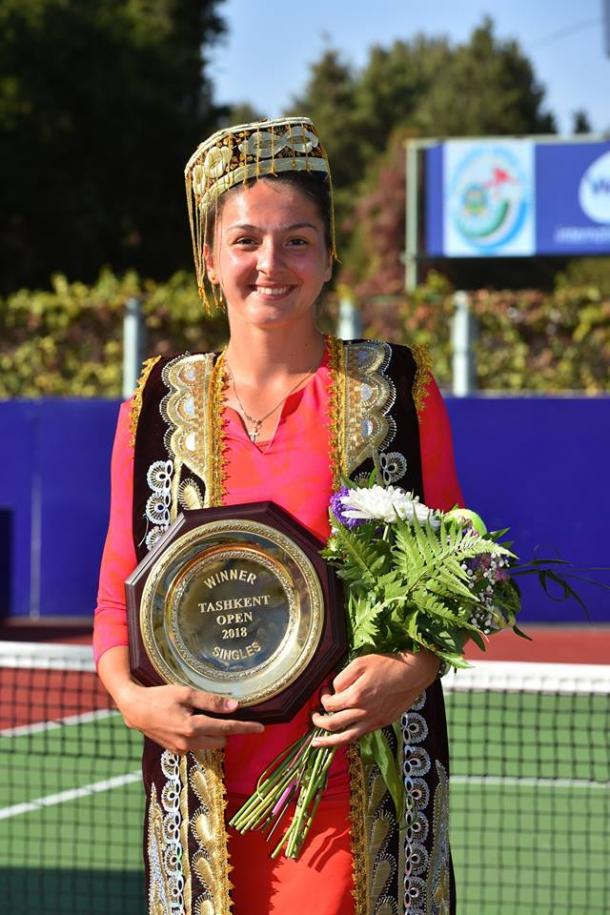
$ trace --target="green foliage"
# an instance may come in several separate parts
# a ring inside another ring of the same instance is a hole
[[[352,186],[357,182],[362,172],[363,162],[363,150],[359,138],[355,96],[357,81],[352,69],[335,49],[328,49],[312,66],[309,80],[302,94],[292,102],[288,114],[305,115],[312,118],[321,136],[333,166],[333,181],[337,190]]]
[[[50,291],[21,290],[0,301],[0,397],[75,396],[119,396],[121,392],[122,358],[122,324],[126,301],[133,296],[141,299],[147,334],[146,355],[217,349],[227,337],[224,318],[205,319],[192,274],[178,272],[165,284],[140,279],[134,272],[119,278],[106,269],[92,287],[55,275]],[[602,295],[597,285],[570,286],[563,279],[553,295],[531,290],[500,292],[481,290],[471,295],[480,330],[477,346],[478,386],[483,390],[529,391],[550,393],[577,389],[593,395],[610,390],[610,294]],[[449,285],[439,274],[432,273],[408,300],[403,296],[371,298],[363,308],[366,336],[398,342],[426,344],[430,349],[435,376],[445,387],[451,383],[450,321],[454,303]],[[326,332],[332,331],[336,302],[320,312],[320,324]]]
[[[338,282],[352,286],[359,295],[394,294],[402,288],[404,272],[405,156],[402,142],[408,137],[541,134],[555,132],[554,118],[544,108],[544,90],[537,81],[531,63],[515,41],[498,39],[491,20],[486,18],[465,43],[454,45],[444,38],[419,36],[410,41],[398,40],[388,47],[373,46],[361,71],[348,66],[336,49],[327,49],[312,66],[309,81],[290,113],[305,113],[313,118],[328,150],[333,168],[339,247],[342,263]],[[531,276],[531,260],[520,271]],[[466,267],[453,263],[452,270],[463,273]]]
[[[0,170],[4,178],[0,252],[3,292],[12,291],[24,285],[46,286],[52,273],[62,272],[91,282],[102,264],[112,264],[115,270],[138,269],[146,275],[165,276],[188,263],[188,233],[182,185],[184,163],[199,141],[216,126],[219,111],[211,104],[211,87],[204,68],[206,48],[224,31],[217,10],[221,0],[5,0],[0,5]]]
[[[224,319],[204,319],[193,276],[182,273],[176,274],[164,285],[142,280],[133,272],[119,279],[109,271],[103,271],[95,285],[89,287],[81,283],[69,283],[62,275],[54,277],[52,290],[33,292],[22,290],[0,302],[0,397],[75,396],[120,396],[122,387],[122,327],[126,301],[134,296],[141,300],[147,335],[147,355],[167,355],[174,352],[217,349],[227,336]]]
[[[492,596],[486,593],[490,583],[481,570],[476,575],[468,565],[469,561],[481,556],[489,570],[495,556],[504,562],[513,555],[491,535],[481,536],[474,527],[440,514],[434,526],[429,519],[420,523],[415,512],[412,520],[397,518],[389,523],[381,520],[388,517],[387,497],[393,500],[396,496],[378,486],[376,508],[371,502],[360,526],[348,529],[332,516],[332,534],[321,555],[337,568],[337,574],[345,582],[348,640],[350,656],[427,649],[455,668],[467,666],[462,654],[465,642],[472,637],[481,648],[485,648],[478,620],[484,621],[485,631],[514,625],[519,606],[518,594],[511,590],[511,599],[504,599],[504,582],[498,581],[501,593],[500,604],[496,600],[496,586]],[[376,730],[360,738],[359,745],[363,761],[378,765],[400,818],[404,802],[404,792],[396,759],[383,730]],[[395,515],[407,512],[407,505],[393,502]],[[356,486],[345,481],[349,491]],[[375,485],[372,479],[364,489]]]
[[[369,522],[351,531],[339,525],[334,528],[329,547],[322,554],[338,568],[338,574],[347,584],[347,611],[350,633],[350,646],[354,653],[389,652],[405,648],[426,647],[454,666],[465,666],[461,654],[464,641],[478,629],[470,620],[480,605],[478,595],[473,590],[464,563],[480,555],[511,555],[502,546],[470,529],[442,522],[439,531],[416,521],[399,521],[384,527],[384,537],[379,537],[379,522]]]
[[[559,290],[564,290],[574,286],[586,288],[591,299],[596,300],[610,296],[610,257],[587,257],[577,258],[569,262],[564,271],[560,272],[556,278],[556,285]]]
[[[536,81],[531,63],[523,53],[515,40],[501,41],[495,37],[492,19],[487,18],[473,32],[468,42],[453,49],[444,66],[442,79],[435,79],[426,97],[422,99],[415,114],[415,120],[424,136],[507,135],[554,133],[556,128],[553,116],[543,110],[544,88]]]
[[[472,308],[478,322],[479,333],[476,345],[477,387],[481,390],[494,391],[552,393],[567,391],[582,391],[588,394],[600,394],[610,390],[610,291],[601,293],[600,284],[568,285],[565,278],[560,278],[555,292],[547,293],[532,289],[496,291],[484,289],[471,292]],[[431,272],[424,283],[410,296],[380,296],[363,301],[362,311],[366,336],[401,343],[419,343],[429,346],[435,375],[442,385],[449,386],[451,379],[451,319],[454,308],[451,286],[441,275]]]

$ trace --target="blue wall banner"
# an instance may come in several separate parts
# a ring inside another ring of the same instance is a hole
[[[453,427],[457,466],[466,503],[483,515],[491,530],[508,525],[518,553],[529,558],[538,545],[545,555],[570,559],[579,567],[607,567],[610,536],[610,488],[605,484],[610,446],[610,397],[485,397],[449,398],[447,404]],[[14,618],[84,617],[91,614],[95,604],[98,570],[108,517],[110,452],[119,403],[101,400],[0,401],[0,436],[11,444],[0,480],[0,511],[10,514],[11,543],[6,551],[10,562],[9,605],[0,610]],[[589,622],[575,602],[558,603],[544,596],[535,582],[526,580],[523,587],[524,621],[585,623]],[[610,623],[610,593],[592,585],[579,585],[594,623]],[[610,571],[591,573],[610,587]]]
[[[560,140],[542,143],[528,139],[453,140],[431,147],[426,153],[426,255],[434,257],[494,257],[548,255],[610,254],[610,142],[568,142]]]

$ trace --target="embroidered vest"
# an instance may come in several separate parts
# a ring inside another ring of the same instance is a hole
[[[222,389],[223,381],[216,354],[187,354],[171,360],[153,359],[146,363],[134,399],[132,430],[135,446],[133,529],[138,559],[142,559],[181,508],[198,508],[222,502],[222,456],[216,444],[221,440],[218,411],[213,402]],[[368,341],[345,344],[330,338],[332,383],[330,406],[335,476],[369,473],[375,463],[386,484],[398,484],[423,498],[423,488],[417,412],[421,410],[429,371],[422,350]]]
[[[407,812],[402,827],[396,821],[392,803],[377,767],[364,767],[355,748],[349,752],[355,889],[355,912],[360,915],[376,912],[450,915],[453,883],[446,826],[447,790],[447,746],[442,694],[438,683],[425,692],[420,704],[403,715],[399,738],[390,727],[387,731],[404,761]],[[214,354],[188,354],[169,360],[156,358],[146,363],[133,401],[132,430],[135,446],[133,529],[138,559],[142,559],[182,508],[198,508],[222,504],[224,456],[222,446],[221,409],[224,380],[221,357]],[[423,409],[429,369],[424,351],[372,341],[343,342],[329,337],[331,386],[329,391],[330,457],[335,486],[343,473],[355,477],[376,468],[386,484],[397,484],[423,498],[423,488],[418,415]],[[171,912],[209,911],[202,903],[210,901],[209,914],[224,915],[230,911],[228,864],[223,814],[222,755],[211,750],[179,758],[165,751],[161,763],[163,774],[176,782],[172,793],[183,798],[183,811],[160,807],[159,800],[164,786],[149,785],[148,833],[150,846],[148,858],[150,911],[164,912],[163,900],[179,892],[183,907],[171,908]],[[163,817],[181,821],[183,871],[172,889],[171,877],[154,864],[162,859]],[[185,818],[197,807],[190,835]],[[427,720],[420,712],[427,701]],[[438,746],[429,746],[431,736]]]

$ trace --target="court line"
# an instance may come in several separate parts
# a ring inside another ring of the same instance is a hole
[[[0,729],[0,737],[14,737],[34,734],[46,731],[60,728],[67,725],[72,725],[91,722],[118,714],[117,709],[98,709],[65,717],[32,723],[32,724],[17,726],[9,728]]]
[[[71,801],[137,782],[141,780],[141,770],[129,773],[73,789],[69,789],[64,791],[0,809],[0,820],[6,819],[42,809],[51,806]]]
[[[141,781],[141,771],[137,770],[129,773],[73,789],[69,789],[64,791],[0,809],[0,820],[36,811],[43,808],[71,801]],[[607,784],[583,780],[503,777],[493,776],[451,776],[452,784],[479,784],[497,787],[505,785],[521,787],[596,789],[607,790]]]
[[[580,779],[558,778],[558,779],[534,777],[488,776],[450,775],[451,784],[474,784],[495,787],[507,786],[516,787],[523,787],[585,789],[608,790],[609,786],[608,782],[599,782]]]

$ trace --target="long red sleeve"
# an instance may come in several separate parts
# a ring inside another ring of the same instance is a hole
[[[124,582],[137,564],[132,532],[133,478],[134,451],[129,443],[130,433],[129,421],[131,405],[130,400],[120,407],[111,461],[111,499],[109,525],[101,564],[97,604],[95,611],[93,642],[96,664],[105,651],[118,645],[128,646],[128,634]]]

